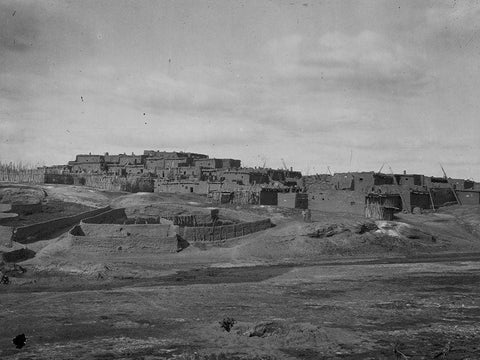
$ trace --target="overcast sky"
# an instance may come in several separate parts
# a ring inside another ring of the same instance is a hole
[[[480,179],[480,3],[473,1],[231,1],[101,1],[2,1],[0,5],[0,161],[21,161],[48,165],[65,163],[79,153],[140,153],[145,149],[181,150],[206,153],[212,156],[240,158],[245,165],[282,167],[281,158],[290,166],[310,174],[327,172],[327,165],[333,171],[378,170],[383,163],[391,164],[393,171],[441,175],[440,162],[449,176]]]

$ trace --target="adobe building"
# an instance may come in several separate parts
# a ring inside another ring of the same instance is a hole
[[[143,174],[145,169],[143,165],[135,165],[131,164],[133,165],[125,165],[124,170],[125,168],[125,173],[128,175],[139,175]]]
[[[446,189],[451,187],[450,183],[449,183],[448,179],[447,179],[443,177],[425,177],[425,186],[430,189],[435,188],[442,188]]]
[[[86,154],[82,154],[78,155],[77,154],[75,162],[80,163],[101,163],[105,162],[104,156],[100,155],[92,155],[91,153],[87,155]]]
[[[281,193],[279,192],[277,196],[278,202],[278,206],[283,207],[299,209],[308,209],[308,194],[292,192],[288,193]]]
[[[127,173],[125,167],[117,164],[113,164],[111,165],[107,165],[107,173],[108,175],[121,176],[126,176]]]
[[[200,159],[195,159],[193,164],[197,167],[215,169],[236,169],[241,167],[241,161],[236,159],[228,159],[208,158],[204,158]]]
[[[480,191],[476,190],[472,190],[468,189],[470,190],[456,190],[456,194],[462,206],[463,205],[480,205]]]
[[[120,155],[110,155],[107,151],[104,155],[104,160],[107,165],[110,164],[119,164],[120,162]]]
[[[70,174],[72,169],[72,166],[68,165],[55,165],[51,166],[42,168],[44,169],[44,174],[56,174],[61,175]]]
[[[239,185],[258,184],[265,184],[269,183],[269,178],[264,173],[250,170],[231,170],[223,172],[223,178],[226,182],[235,183]]]
[[[209,182],[218,181],[223,181],[223,177],[224,171],[221,169],[213,169],[207,168],[197,167],[200,175],[199,174],[199,179],[203,181],[211,181]]]
[[[98,174],[106,172],[106,168],[104,156],[100,155],[94,155],[90,154],[86,155],[85,154],[81,154],[76,156],[76,161],[71,161],[67,164],[71,167],[71,173],[93,173]]]
[[[456,190],[474,190],[475,186],[475,182],[471,180],[458,179],[454,179],[450,178],[448,180],[452,187]]]
[[[164,170],[165,168],[165,160],[164,158],[154,157],[147,157],[145,160],[145,167],[147,171],[153,174],[157,173],[158,170]]]
[[[222,163],[222,168],[225,169],[237,169],[241,167],[241,160],[233,159],[221,159]]]
[[[143,165],[145,160],[145,156],[143,155],[136,155],[132,153],[133,154],[129,155],[123,154],[119,155],[119,164],[120,166],[133,165]]]
[[[180,166],[182,167],[173,168],[170,170],[172,174],[175,178],[180,180],[184,180],[188,179],[193,180],[195,179],[198,180],[200,176],[200,168],[192,166]]]
[[[222,159],[208,158],[210,159],[198,159],[194,161],[195,166],[204,168],[217,169],[222,169],[223,167],[223,163]]]
[[[425,184],[424,176],[423,175],[415,174],[407,174],[405,170],[403,174],[396,174],[395,176],[396,182],[399,186],[408,188],[419,187],[424,186]]]
[[[293,169],[289,170],[285,169],[267,169],[266,172],[270,180],[270,182],[278,182],[285,185],[290,184],[292,184],[288,186],[296,186],[298,182],[302,177],[302,173],[298,171],[293,171]]]

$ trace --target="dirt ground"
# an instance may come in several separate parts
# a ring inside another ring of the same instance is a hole
[[[32,244],[36,257],[20,264],[27,270],[25,274],[11,269],[10,285],[0,284],[0,359],[353,359],[480,359],[480,241],[476,232],[478,208],[454,207],[416,216],[402,214],[395,223],[373,224],[356,215],[312,212],[313,223],[302,223],[300,211],[266,206],[242,207],[228,206],[220,210],[225,216],[245,220],[269,217],[276,226],[255,234],[212,244],[194,244],[179,253],[153,254],[140,251],[105,251],[93,245],[85,246],[66,235]],[[200,213],[212,205],[206,198],[192,195],[106,193],[80,187],[55,186],[46,190],[54,199],[86,205],[127,207],[134,213],[174,210]],[[11,340],[23,332],[27,338],[26,346],[17,350]],[[228,333],[219,323],[230,318],[236,320]]]
[[[427,263],[392,264],[350,264],[199,269],[172,274],[146,281],[112,281],[96,280],[87,282],[65,278],[53,281],[54,286],[31,284],[3,287],[0,294],[1,303],[0,358],[5,359],[278,359],[395,359],[394,347],[412,359],[432,359],[448,345],[447,359],[478,359],[480,355],[480,263],[476,261],[442,261]],[[29,338],[24,349],[15,349],[10,339],[23,332]],[[227,317],[237,320],[230,332],[226,332],[218,323]]]

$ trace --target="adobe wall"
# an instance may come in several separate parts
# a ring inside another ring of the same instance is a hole
[[[81,249],[83,255],[90,250],[96,254],[103,251],[120,255],[126,253],[172,253],[178,251],[178,242],[176,236],[164,238],[147,238],[143,237],[139,238],[121,237],[107,237],[100,240],[96,237],[82,236],[72,236],[72,249]]]
[[[451,189],[449,188],[434,188],[436,189],[431,189],[431,193],[435,207],[438,207],[443,206],[448,203],[456,203],[457,201],[455,195]]]
[[[30,243],[36,241],[41,238],[52,234],[62,229],[73,225],[79,222],[83,219],[102,213],[110,209],[109,205],[106,207],[85,212],[72,216],[59,218],[35,224],[16,228],[16,231],[11,240],[24,244]]]
[[[262,205],[270,205],[277,206],[278,204],[278,192],[270,191],[261,191],[259,194],[259,204]]]
[[[430,209],[431,207],[431,202],[430,197],[428,193],[418,193],[410,192],[409,200],[410,204],[409,203],[411,212],[416,207],[418,207],[422,209]]]
[[[68,174],[45,174],[45,177],[44,182],[48,184],[61,184],[72,185],[75,183],[74,178],[72,175]]]
[[[190,242],[201,241],[216,241],[228,239],[241,236],[260,231],[270,228],[272,225],[270,219],[258,220],[260,221],[242,223],[231,225],[212,227],[186,227],[181,231],[182,239]]]
[[[480,204],[480,194],[479,192],[471,191],[457,191],[456,193],[462,205],[476,205]]]
[[[308,209],[308,194],[298,193],[278,193],[278,206],[281,207],[293,208],[304,209]]]
[[[184,226],[193,227],[191,226],[196,226],[207,223],[211,223],[212,221],[211,215],[201,215],[198,214],[194,215],[183,215],[162,217],[165,219],[173,221],[174,226],[175,225]]]
[[[77,177],[84,179],[83,183],[85,186],[89,186],[94,188],[106,190],[111,191],[123,191],[127,188],[126,183],[127,183],[126,178],[122,177],[112,176],[99,175],[89,174],[83,174]]]
[[[142,237],[163,238],[175,236],[178,231],[178,227],[171,224],[118,224],[118,222],[128,220],[124,208],[120,208],[118,209],[113,209],[92,217],[86,218],[80,222],[80,229],[84,236],[93,236],[101,238],[116,237]]]
[[[309,194],[308,205],[309,209],[327,212],[342,212],[363,215],[365,206],[365,195],[358,192],[346,190],[330,190]]]
[[[102,239],[101,242],[105,238],[115,237],[119,238],[124,237],[130,237],[153,238],[160,239],[175,236],[178,230],[178,227],[173,225],[155,224],[133,224],[129,225],[109,224],[100,224],[86,223],[82,222],[80,225],[82,231],[87,237],[91,236]]]

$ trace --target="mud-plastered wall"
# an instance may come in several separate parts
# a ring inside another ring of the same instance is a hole
[[[258,220],[260,221],[240,223],[232,225],[219,226],[215,227],[185,227],[181,233],[182,239],[190,242],[201,241],[218,241],[246,235],[267,229],[272,226],[270,219]]]
[[[176,236],[179,227],[171,224],[118,224],[119,221],[128,220],[124,208],[120,208],[118,209],[113,209],[95,216],[83,220],[80,224],[81,231],[86,236],[94,236],[101,239],[113,237],[136,237],[155,238],[159,239]]]
[[[23,244],[30,243],[46,237],[60,230],[74,225],[83,219],[88,218],[106,211],[110,209],[109,207],[104,207],[106,208],[97,209],[81,213],[77,215],[59,218],[40,223],[30,225],[16,228],[15,232],[12,238],[12,240]]]
[[[146,253],[150,254],[155,253],[173,253],[178,251],[178,242],[176,237],[156,238],[150,238],[142,237],[138,238],[124,237],[111,237],[99,239],[98,237],[80,236],[72,236],[72,249],[79,251],[83,254],[91,252],[95,254],[102,253],[106,253],[119,255],[131,253]]]
[[[173,221],[174,225],[184,226],[188,226],[190,227],[212,222],[212,220],[211,215],[178,215],[174,216],[170,216],[164,217],[165,219]]]
[[[102,239],[113,237],[128,237],[132,238],[140,237],[161,239],[174,236],[177,234],[178,227],[173,225],[155,224],[133,224],[129,225],[109,224],[91,224],[82,222],[80,226],[83,233],[87,236],[97,237],[99,242],[104,240]]]

